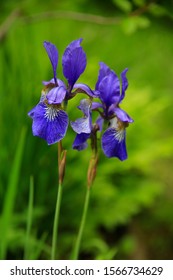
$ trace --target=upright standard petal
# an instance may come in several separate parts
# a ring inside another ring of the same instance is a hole
[[[80,105],[78,107],[84,114],[84,116],[88,117],[90,115],[91,107],[91,103],[89,99],[83,99],[80,101]]]
[[[68,115],[63,111],[52,105],[47,106],[47,105],[43,103],[40,103],[34,107],[29,113],[29,115],[33,120],[33,121],[32,127],[33,135],[36,136],[40,137],[47,141],[48,145],[50,145],[60,141],[65,135],[67,130],[68,124]]]
[[[125,133],[126,134],[125,130],[123,131],[119,131],[114,128],[108,128],[104,133],[102,137],[102,148],[104,152],[105,155],[110,158],[112,157],[116,157],[120,159],[122,161],[126,159],[127,159],[127,153],[125,139],[126,137]]]
[[[83,150],[88,147],[87,140],[89,139],[90,135],[90,133],[86,134],[88,133],[80,133],[82,134],[77,134],[73,143],[73,149],[75,149],[79,151]]]
[[[121,79],[122,83],[121,94],[120,98],[119,103],[123,100],[125,96],[125,92],[128,86],[128,81],[126,75],[126,74],[128,70],[128,68],[126,68],[121,74]]]
[[[66,78],[67,79],[70,86],[73,87],[74,84],[82,73],[83,73],[86,67],[86,55],[81,46],[80,45],[82,39],[81,39],[73,41],[69,44],[64,53],[62,60],[63,69],[63,73]]]
[[[98,63],[100,64],[100,68],[97,82],[95,88],[97,91],[98,89],[98,87],[102,79],[110,73],[111,73],[111,69],[104,63],[102,62]]]
[[[114,104],[118,103],[120,95],[120,85],[119,80],[115,73],[111,72],[111,73],[102,79],[100,83],[99,82],[98,91],[100,92],[100,96],[99,96],[102,102],[106,104],[107,108],[108,107],[112,104]]]
[[[49,42],[45,41],[44,43],[44,47],[45,47],[47,53],[52,65],[53,70],[54,78],[55,83],[57,83],[56,78],[56,73],[58,62],[58,51],[55,45]]]

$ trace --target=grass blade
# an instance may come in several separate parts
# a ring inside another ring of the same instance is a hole
[[[26,235],[26,238],[24,252],[24,258],[25,260],[30,259],[31,246],[30,237],[31,230],[32,224],[33,205],[34,197],[34,183],[32,175],[30,178],[29,199],[28,208],[27,224]]]
[[[15,201],[15,200],[17,193],[17,188],[19,180],[21,164],[24,150],[25,139],[26,133],[26,129],[27,128],[23,127],[19,140],[11,171],[9,175],[9,182],[7,188],[6,195],[4,201],[3,209],[1,219],[0,241],[0,258],[2,259],[6,259],[7,250],[8,242],[8,232],[10,227]]]

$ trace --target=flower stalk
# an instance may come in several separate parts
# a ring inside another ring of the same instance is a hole
[[[61,140],[66,136],[69,122],[76,135],[72,145],[73,149],[81,151],[87,148],[89,138],[91,142],[92,156],[90,160],[87,173],[87,186],[85,199],[80,226],[73,252],[73,259],[78,259],[80,246],[87,215],[90,197],[91,188],[94,182],[96,176],[98,161],[97,132],[100,132],[101,147],[106,157],[110,158],[115,157],[122,161],[127,159],[126,138],[126,129],[133,120],[125,111],[120,108],[121,104],[125,97],[125,93],[128,86],[128,80],[126,76],[128,69],[124,69],[121,75],[121,79],[119,79],[115,72],[107,66],[104,62],[100,62],[100,67],[97,81],[95,85],[95,89],[91,89],[87,84],[81,83],[76,83],[80,76],[85,70],[87,62],[86,55],[81,45],[82,40],[81,38],[71,42],[66,48],[62,57],[62,68],[65,81],[58,79],[57,74],[57,70],[59,59],[59,54],[55,45],[47,41],[43,44],[52,66],[53,76],[51,80],[43,82],[44,87],[41,94],[41,97],[38,103],[28,114],[33,119],[32,127],[33,135],[42,138],[50,145],[58,143],[58,188],[53,227],[52,244],[51,259],[56,259],[56,251],[58,235],[59,216],[62,196],[63,182],[65,171],[67,151],[63,149]],[[67,103],[79,93],[87,94],[87,99],[81,99],[78,108],[81,112],[83,116],[71,122],[67,109]],[[93,122],[93,110],[98,114],[97,118]]]
[[[60,211],[62,196],[62,189],[63,189],[62,185],[65,173],[66,157],[67,150],[63,150],[62,144],[61,140],[59,143],[58,141],[58,170],[59,180],[57,196],[55,211],[53,227],[52,243],[51,258],[53,260],[57,259],[56,258],[56,250],[57,246],[58,234],[59,221]]]
[[[80,225],[76,241],[73,252],[72,257],[73,260],[77,260],[79,256],[79,253],[81,241],[85,225],[87,213],[88,211],[88,209],[90,197],[91,188],[87,187],[85,197],[85,199],[83,211]]]
[[[77,237],[73,252],[72,259],[77,260],[79,256],[79,252],[82,238],[86,221],[87,213],[88,211],[90,198],[91,188],[94,182],[96,175],[98,160],[97,140],[97,130],[95,130],[91,138],[92,156],[89,163],[87,175],[87,187],[85,197],[84,206],[81,221]]]

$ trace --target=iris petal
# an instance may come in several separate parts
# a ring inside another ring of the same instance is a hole
[[[60,87],[56,87],[50,90],[46,96],[47,99],[49,104],[61,104],[64,99],[65,99],[66,93],[66,89],[62,86]]]
[[[109,113],[115,113],[119,120],[123,121],[121,122],[125,122],[132,123],[133,121],[133,120],[125,111],[118,107],[114,107],[113,109],[113,105],[110,109]]]
[[[128,86],[128,81],[126,75],[126,74],[128,70],[128,68],[126,68],[121,74],[122,86],[122,90],[120,98],[119,103],[123,100],[125,96],[125,92]]]
[[[120,96],[120,85],[119,80],[115,73],[111,72],[111,73],[102,79],[98,87],[98,89],[100,93],[100,98],[102,102],[106,104],[108,107],[112,104],[114,104],[118,103]]]
[[[92,128],[91,111],[91,105],[89,100],[87,99],[82,99],[78,108],[84,113],[84,117],[80,118],[73,122],[71,122],[71,125],[73,129],[77,134],[86,133],[90,133]]]
[[[104,122],[104,119],[102,117],[98,117],[96,121],[97,126],[98,124],[99,130],[100,131],[102,131]]]
[[[85,84],[81,84],[83,83],[79,84],[75,84],[73,87],[73,89],[77,89],[78,92],[85,93],[90,96],[93,97],[95,96],[94,91],[91,90],[90,87]]]
[[[85,150],[83,149],[87,148],[88,145],[86,141],[89,139],[90,135],[90,132],[89,134],[85,133],[80,133],[82,134],[77,134],[73,143],[73,149],[77,149],[78,151]]]
[[[84,114],[87,118],[90,114],[90,112],[91,104],[89,99],[83,99],[80,101],[80,105],[78,107]]]
[[[58,51],[55,45],[49,42],[45,41],[43,44],[45,48],[51,62],[53,70],[54,78],[55,82],[56,80],[56,71],[58,63]]]
[[[49,81],[42,81],[43,85],[48,86],[50,84],[55,84],[55,82],[54,78]],[[56,84],[59,86],[63,86],[65,88],[66,87],[65,83],[61,80],[60,79],[56,79]]]
[[[33,120],[32,129],[34,137],[35,136],[41,137],[42,138],[47,141],[48,145],[50,145],[60,141],[65,135],[67,130],[68,124],[68,115],[62,110],[58,110],[57,108],[57,111],[52,107],[55,111],[50,112],[48,113],[52,115],[48,115],[47,108],[46,104],[42,103],[40,103],[34,107],[29,113],[29,115]]]
[[[86,67],[86,55],[81,46],[80,45],[82,39],[80,39],[72,42],[66,49],[63,56],[62,61],[63,69],[63,73],[66,78],[67,79],[70,86],[73,87],[74,84],[77,80],[81,74],[82,74]]]
[[[115,157],[119,158],[122,161],[126,159],[127,159],[127,153],[125,139],[126,138],[125,131],[125,130],[122,132],[120,133],[124,133],[124,135],[119,135],[120,131],[118,131],[113,128],[108,128],[104,133],[102,137],[102,148],[104,152],[104,153],[108,158]]]
[[[103,105],[101,103],[97,102],[92,102],[92,110],[95,110],[99,108],[103,108]]]
[[[72,122],[71,121],[71,126],[76,133],[78,134],[85,133],[90,133],[91,131],[91,126],[89,118],[85,117],[83,118],[77,119],[76,121]]]
[[[100,64],[100,68],[98,78],[95,89],[98,90],[99,85],[102,79],[110,73],[111,73],[111,69],[104,63],[102,62],[98,63]]]

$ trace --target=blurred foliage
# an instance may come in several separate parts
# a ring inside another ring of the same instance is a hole
[[[1,40],[0,45],[0,100],[1,104],[0,115],[0,157],[1,161],[0,172],[0,209],[1,213],[0,224],[0,244],[4,246],[2,234],[6,204],[11,202],[10,215],[6,229],[7,259],[23,259],[26,236],[26,226],[30,176],[34,177],[34,202],[30,257],[32,259],[49,259],[54,211],[57,188],[57,145],[49,146],[41,139],[32,136],[31,122],[26,113],[38,102],[42,86],[41,81],[53,78],[50,64],[42,44],[44,40],[49,40],[57,45],[61,58],[65,48],[71,41],[80,37],[84,38],[82,45],[87,54],[88,60],[87,68],[80,80],[94,87],[99,67],[99,61],[105,61],[118,75],[126,66],[128,69],[129,88],[122,106],[136,122],[127,128],[127,145],[129,157],[127,161],[121,162],[116,159],[108,159],[100,152],[98,172],[92,191],[89,211],[80,256],[83,259],[172,259],[173,228],[172,224],[173,202],[173,178],[172,174],[173,152],[172,115],[173,66],[170,62],[173,58],[172,21],[173,1],[117,0],[102,1],[81,0],[42,1],[38,0],[18,1],[3,0],[0,4],[0,36]],[[60,221],[60,234],[58,248],[60,259],[68,259],[76,236],[81,216],[86,185],[86,174],[91,150],[80,152],[72,150],[71,145],[75,135],[70,126],[63,145],[68,150],[66,174],[63,193]],[[78,115],[76,108],[82,96],[78,96],[69,103],[69,113],[71,120],[75,120]],[[10,18],[9,23],[4,26],[7,17],[14,9],[19,9],[20,13]],[[26,140],[20,144],[22,127],[27,127]],[[58,77],[62,78],[62,67],[59,61]],[[16,168],[17,149],[21,152]],[[97,22],[99,16],[106,21]],[[9,197],[10,189],[15,192]],[[53,14],[46,14],[49,10]],[[75,13],[62,13],[62,11]]]

